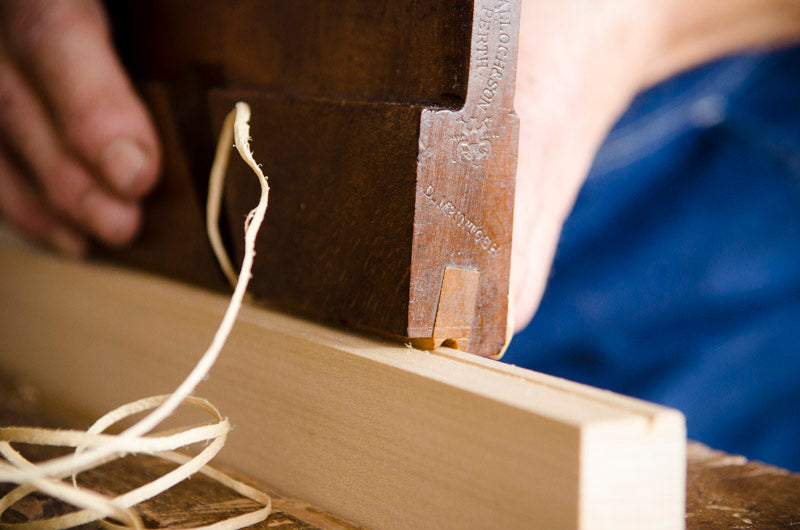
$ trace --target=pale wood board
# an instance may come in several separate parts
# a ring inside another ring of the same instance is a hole
[[[276,489],[366,526],[392,528],[681,528],[684,524],[686,453],[684,417],[677,411],[448,349],[425,352],[309,322],[260,307],[245,306],[229,342],[209,378],[196,392],[218,406],[236,426],[218,460]],[[0,244],[0,367],[44,387],[62,405],[96,416],[124,402],[172,390],[204,351],[225,308],[227,297],[149,275],[113,267],[61,260],[3,240]]]

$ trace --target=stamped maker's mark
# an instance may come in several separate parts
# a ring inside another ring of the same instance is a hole
[[[426,189],[422,192],[426,198],[456,224],[456,226],[462,229],[466,235],[487,252],[491,257],[496,257],[500,249],[500,247],[487,232],[487,229],[468,217],[467,214],[455,206],[453,202],[442,197],[436,197],[435,187],[429,184]]]
[[[472,164],[474,166],[481,166],[491,153],[492,146],[491,142],[494,137],[491,127],[491,118],[486,117],[482,122],[474,118],[467,120],[460,116],[457,122],[458,128],[453,138],[456,144],[455,150],[456,156],[461,162]]]
[[[491,154],[493,139],[498,135],[492,131],[491,111],[506,71],[506,62],[511,52],[512,38],[511,32],[513,18],[512,5],[509,0],[497,0],[493,2],[487,2],[481,9],[474,38],[474,63],[478,70],[486,73],[486,78],[481,85],[482,89],[469,119],[459,118],[459,128],[454,136],[455,146],[455,159],[477,166],[483,165]]]

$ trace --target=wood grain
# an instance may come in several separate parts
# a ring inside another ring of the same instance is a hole
[[[715,450],[697,442],[688,442],[688,456],[686,529],[715,529],[767,527],[790,527],[800,525],[800,475]],[[151,527],[165,527],[171,519],[169,514],[181,513],[181,517],[195,517],[192,524],[207,523],[251,509],[246,499],[231,499],[225,487],[212,481],[201,480],[202,487],[189,490],[172,490],[158,499],[158,507],[146,506],[147,518]],[[36,387],[0,373],[0,425],[82,426],[80,422],[62,416],[55,420],[36,397],[41,393]],[[275,510],[268,520],[257,527],[262,528],[278,527],[284,530],[309,530],[316,528],[351,529],[354,525],[302,501],[283,498],[272,493]],[[36,497],[24,504],[13,508],[2,521],[28,521],[65,509],[42,497]],[[105,467],[92,473],[102,473],[102,478],[95,483],[93,476],[81,476],[82,483],[97,486],[97,482],[124,479],[127,473],[142,474],[153,464],[162,465],[156,459],[135,462],[135,466]]]
[[[256,307],[245,307],[218,364],[197,391],[230,416],[234,429],[220,456],[221,463],[246,473],[284,495],[301,498],[359,524],[383,528],[432,527],[469,527],[638,528],[643,520],[654,521],[653,527],[678,528],[684,523],[685,433],[683,417],[676,411],[447,349],[425,352],[321,326]],[[147,275],[113,268],[65,261],[4,246],[0,252],[1,333],[5,347],[0,353],[0,365],[13,374],[24,374],[63,404],[94,415],[133,399],[171,391],[203,351],[226,304],[225,297]]]
[[[213,523],[261,508],[258,504],[200,473],[154,498],[135,506],[147,528],[183,527],[189,528]],[[62,411],[56,415],[42,400],[41,389],[18,377],[11,377],[0,372],[0,426],[16,425],[62,428],[86,428],[86,420]],[[108,495],[119,494],[164,474],[175,465],[147,455],[128,456],[80,474],[78,478],[80,485]],[[351,530],[359,527],[303,501],[284,497],[270,491],[274,508],[268,519],[250,528],[279,528],[283,530],[303,530],[322,529]],[[30,522],[69,512],[74,508],[60,501],[38,494],[33,494],[8,509],[0,519],[0,524]],[[57,456],[64,451],[50,447],[20,445],[19,449],[33,462]],[[0,496],[12,489],[12,485],[0,483]],[[246,477],[236,476],[239,480],[267,490]],[[85,527],[103,528],[97,523]]]
[[[787,528],[800,526],[800,475],[772,466],[712,449],[700,443],[690,443],[688,447],[687,504],[687,529],[773,528]]]

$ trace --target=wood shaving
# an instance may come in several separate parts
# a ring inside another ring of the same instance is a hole
[[[28,494],[39,491],[78,507],[78,511],[44,520],[17,525],[2,524],[2,526],[50,529],[66,528],[99,520],[107,527],[120,527],[104,518],[113,518],[129,528],[142,528],[142,521],[133,508],[136,504],[153,497],[198,472],[215,479],[246,497],[263,504],[264,508],[199,528],[241,528],[266,520],[271,510],[270,496],[206,465],[223,446],[231,427],[229,422],[208,401],[190,395],[208,374],[228,338],[239,312],[250,279],[255,252],[255,240],[264,218],[268,202],[269,186],[249,147],[249,105],[239,102],[224,121],[209,182],[208,227],[209,238],[223,270],[235,288],[228,307],[210,345],[188,376],[171,394],[147,398],[121,406],[100,418],[86,431],[63,430],[23,427],[0,428],[0,453],[6,461],[0,463],[0,481],[19,485],[0,499],[0,514]],[[261,189],[258,205],[248,215],[245,222],[245,251],[239,275],[235,275],[216,228],[219,215],[219,204],[232,141],[240,155],[258,177]],[[149,483],[115,497],[110,497],[79,486],[74,478],[78,474],[129,453],[148,453],[179,464],[175,469]],[[166,433],[152,432],[181,405],[199,408],[211,416],[213,423]],[[74,447],[75,453],[41,462],[31,463],[12,447],[11,443],[22,443]],[[107,429],[123,419],[144,411],[151,411],[143,418],[117,435],[103,434]],[[178,453],[173,450],[195,443],[207,443],[203,450],[193,457]]]

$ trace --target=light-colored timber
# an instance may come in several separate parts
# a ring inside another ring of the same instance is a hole
[[[229,416],[235,428],[218,459],[285,494],[302,499],[358,523],[379,528],[682,528],[684,524],[686,450],[684,417],[677,411],[444,348],[429,353],[323,326],[259,307],[246,306],[211,376],[197,390]],[[149,275],[113,267],[64,260],[25,248],[4,239],[0,244],[0,368],[44,387],[64,405],[93,415],[138,398],[172,391],[208,345],[228,300],[224,296]]]

